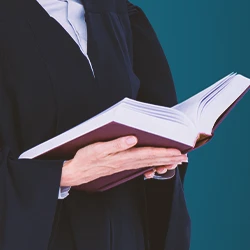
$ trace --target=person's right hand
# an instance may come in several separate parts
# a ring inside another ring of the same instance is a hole
[[[77,152],[73,159],[65,162],[62,169],[61,186],[75,186],[83,184],[104,176],[111,175],[125,170],[134,169],[138,169],[153,166],[155,167],[160,166],[169,166],[171,169],[178,164],[180,164],[187,161],[187,155],[182,154],[178,149],[149,147],[134,147],[137,143],[137,138],[134,136],[128,136],[105,142],[100,142],[89,145],[77,151]]]

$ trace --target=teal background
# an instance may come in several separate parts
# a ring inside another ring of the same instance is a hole
[[[215,0],[206,1],[190,0],[135,0],[131,2],[139,5],[144,10],[156,31],[169,61],[175,82],[179,101],[182,101],[233,71],[238,72],[250,78],[250,1]],[[213,139],[205,146],[189,154],[189,166],[185,183],[185,190],[188,207],[192,220],[192,231],[191,250],[250,250],[250,144],[250,94],[249,92],[218,128]]]

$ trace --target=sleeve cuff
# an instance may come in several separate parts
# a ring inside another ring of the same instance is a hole
[[[160,180],[167,180],[173,178],[175,174],[175,169],[171,170],[168,170],[165,174],[161,174],[161,175],[157,173],[156,172],[154,176],[153,179]],[[147,180],[146,176],[145,178],[144,176],[144,180]]]
[[[58,199],[65,199],[69,194],[69,190],[70,192],[71,187],[61,187],[59,188]]]
[[[69,190],[70,192],[71,187],[59,187],[58,198],[59,199],[65,199],[69,194]],[[62,162],[64,163],[67,161]]]

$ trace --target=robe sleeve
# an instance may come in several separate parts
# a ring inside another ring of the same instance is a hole
[[[128,9],[131,25],[133,40],[133,60],[134,72],[140,80],[140,87],[137,100],[159,105],[170,107],[177,104],[177,100],[176,93],[169,65],[163,50],[160,44],[156,34],[153,28],[145,14],[140,8],[128,2]],[[171,212],[173,194],[175,193],[174,186],[176,176],[169,180],[146,180],[145,183],[147,203],[148,224],[150,240],[151,249],[164,249]],[[178,172],[183,183],[185,174],[188,165],[184,163],[179,168]]]
[[[0,66],[0,250],[7,250],[26,249],[43,250],[47,249],[54,219],[58,197],[58,191],[60,184],[61,172],[63,164],[63,160],[31,160],[25,159],[19,160],[17,156],[18,148],[17,136],[18,132],[13,130],[15,120],[11,119],[16,115],[11,113],[11,103],[4,89],[3,79],[3,70]]]

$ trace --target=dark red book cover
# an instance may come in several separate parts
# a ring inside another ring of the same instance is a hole
[[[115,122],[111,122],[108,124],[90,132],[52,150],[38,157],[43,159],[57,159],[63,157],[65,159],[71,159],[80,148],[96,142],[103,142],[115,139],[124,136],[131,135],[135,135],[138,140],[136,147],[145,146],[173,148],[179,149],[182,153],[186,153],[207,143],[213,136],[215,130],[233,108],[247,92],[250,88],[248,87],[242,94],[217,120],[212,131],[212,135],[198,134],[196,139],[194,141],[192,146],[183,144],[169,139],[127,126]],[[108,176],[103,177],[82,185],[72,188],[84,191],[91,192],[104,191],[137,177],[143,174],[154,167],[153,166],[137,170],[129,170],[121,172]],[[169,170],[166,175],[170,178],[174,176],[176,170]]]
[[[186,152],[192,148],[192,147],[152,134],[130,127],[114,122],[110,123],[73,140],[54,149],[37,158],[44,159],[57,159],[63,156],[65,160],[66,159],[70,159],[74,157],[75,153],[81,148],[90,144],[97,142],[103,142],[115,139],[124,136],[130,135],[134,135],[138,138],[138,142],[136,147],[145,146],[161,147],[172,148],[177,148],[183,152]],[[130,170],[117,173],[113,175],[102,177],[86,184],[81,185],[73,188],[90,192],[104,191],[134,178],[143,174],[152,168],[147,167],[139,170]],[[173,176],[175,171],[170,169],[167,173],[169,177]]]

